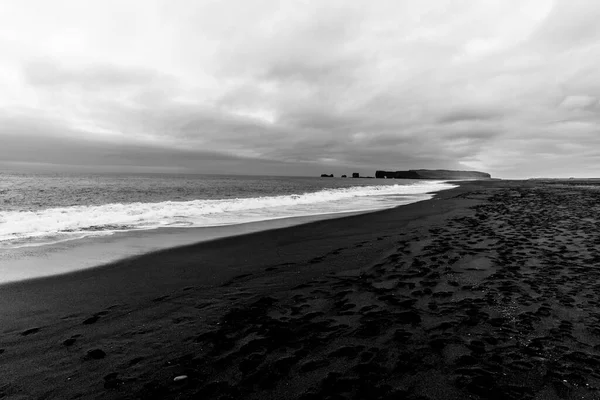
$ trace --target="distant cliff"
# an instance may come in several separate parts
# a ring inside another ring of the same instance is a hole
[[[421,179],[444,180],[476,179],[491,179],[491,175],[487,173],[475,171],[464,171],[442,170],[435,170],[417,169],[419,170],[397,171],[376,171],[376,178],[411,179]]]

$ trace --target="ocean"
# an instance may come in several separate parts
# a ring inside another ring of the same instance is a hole
[[[0,282],[73,271],[143,252],[219,237],[292,225],[288,222],[274,225],[268,221],[300,221],[330,218],[339,215],[385,209],[430,198],[434,192],[454,187],[451,182],[349,178],[144,174],[0,173]]]
[[[237,224],[282,218],[374,210],[388,208],[429,198],[429,193],[451,187],[449,183],[424,181],[341,178],[181,175],[139,174],[135,175],[73,174],[14,174],[0,174],[0,248],[43,245],[86,237],[108,235],[118,232],[154,229],[164,227],[205,227]]]

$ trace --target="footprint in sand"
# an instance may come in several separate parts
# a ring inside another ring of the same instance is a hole
[[[33,334],[34,334],[40,331],[40,328],[35,327],[37,328],[32,328],[24,331],[20,334],[23,336],[27,336]]]
[[[104,377],[104,388],[108,389],[112,389],[116,388],[124,383],[124,381],[120,379],[118,379],[118,373],[114,372],[109,374]]]
[[[334,351],[329,354],[329,357],[333,357],[337,358],[342,357],[352,358],[357,356],[358,354],[364,350],[364,346],[343,346]]]
[[[97,315],[93,315],[95,316],[90,317],[83,321],[84,326],[85,325],[88,325],[96,323],[99,319],[100,317]]]
[[[300,372],[310,372],[320,368],[326,367],[330,365],[330,362],[327,360],[310,360],[300,366]]]
[[[142,357],[136,357],[129,361],[129,366],[131,366],[135,365],[144,360],[144,358]]]
[[[91,360],[92,359],[97,360],[102,359],[106,357],[106,353],[103,350],[99,349],[91,349],[93,350],[89,350],[84,358],[87,360]]]

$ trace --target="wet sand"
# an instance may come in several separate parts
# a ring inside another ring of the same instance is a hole
[[[299,225],[311,222],[361,214],[369,211],[338,213],[284,218],[239,224],[209,227],[163,228],[136,231],[118,232],[105,236],[83,238],[38,246],[28,246],[6,249],[0,248],[0,285],[7,283],[73,272],[108,264],[127,258],[176,247],[184,246],[227,237]]]
[[[223,239],[154,253],[89,270],[0,287],[0,398],[202,399],[596,399],[600,398],[600,253],[598,226],[600,211],[600,186],[527,182],[492,181],[463,183],[459,188],[441,192],[434,199],[384,211]]]

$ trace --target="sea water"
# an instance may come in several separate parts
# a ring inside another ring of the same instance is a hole
[[[162,246],[184,244],[205,238],[218,237],[270,228],[268,221],[307,218],[311,220],[329,218],[333,215],[380,210],[427,199],[435,192],[453,187],[449,182],[437,181],[346,178],[146,174],[0,173],[0,282],[64,272],[111,260],[117,256],[125,256],[159,248],[143,244],[152,232],[160,232]],[[114,244],[119,242],[118,252],[105,246],[103,251],[91,246],[95,243]],[[184,239],[180,240],[168,232],[180,233],[184,230],[189,230]],[[79,256],[67,260],[61,256],[65,251]],[[45,268],[37,268],[37,264],[44,264]],[[52,262],[51,257],[60,259]]]

